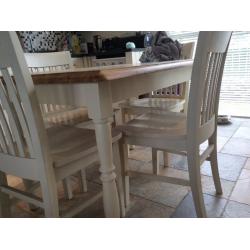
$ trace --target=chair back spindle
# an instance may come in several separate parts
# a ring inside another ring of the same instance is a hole
[[[25,58],[27,62],[30,72],[41,72],[52,71],[72,69],[73,65],[70,52],[68,51],[63,51],[61,52],[39,53],[25,53]],[[49,125],[51,121],[53,125],[54,124],[69,123],[69,116],[63,117],[60,112],[66,112],[74,109],[73,105],[60,105],[45,103],[42,104],[40,104],[40,108],[44,117],[44,119]]]
[[[214,133],[214,127],[216,124],[221,83],[226,56],[231,36],[231,32],[200,32],[198,40],[192,73],[188,111],[188,136],[193,136],[195,139],[197,134],[197,129],[207,129],[211,127],[211,133]]]

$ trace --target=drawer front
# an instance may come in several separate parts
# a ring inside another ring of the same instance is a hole
[[[93,59],[93,65],[98,66],[108,66],[121,64],[125,64],[126,62],[126,58],[124,57],[120,57],[118,58],[99,59]]]

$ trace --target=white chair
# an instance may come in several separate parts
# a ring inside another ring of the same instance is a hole
[[[131,119],[133,116],[138,115],[144,114],[150,112],[158,113],[167,111],[178,112],[182,111],[187,112],[188,101],[189,87],[189,82],[184,82],[168,88],[161,89],[156,91],[152,91],[149,95],[151,97],[145,98],[132,100],[127,100],[127,102],[121,104],[122,122],[124,123]],[[195,42],[187,42],[189,43],[184,43],[181,52],[181,59],[192,59],[194,54]],[[159,153],[157,149],[152,149],[152,157],[153,163],[157,166],[159,165]],[[169,165],[168,160],[168,152],[163,153],[164,159],[164,166],[166,167]],[[158,169],[156,167],[153,169]]]
[[[59,213],[57,191],[56,183],[77,172],[93,164],[98,161],[98,155],[94,130],[82,129],[68,126],[52,127],[46,131],[37,99],[32,79],[25,60],[19,41],[15,32],[0,32],[0,122],[0,216],[6,217],[10,216],[10,206],[11,202],[10,197],[17,198],[44,209],[46,217],[58,217]],[[40,183],[42,198],[36,196],[30,192],[22,191],[8,185],[6,175],[8,174]],[[79,212],[87,206],[91,204],[101,197],[103,193],[99,193],[86,202],[79,205],[66,212],[63,216],[69,217]],[[118,132],[113,134],[114,149],[119,151],[117,142],[121,136]],[[115,157],[115,163],[119,171],[119,158]]]
[[[84,107],[76,107],[68,105],[40,104],[41,109],[43,114],[44,121],[48,127],[58,125],[75,125],[84,122],[90,122],[88,115],[87,109]],[[38,53],[25,53],[25,58],[29,68],[31,72],[41,72],[61,70],[72,69],[73,67],[71,56],[69,51],[64,51],[60,52]]]
[[[67,105],[43,104],[39,104],[42,112],[43,118],[47,128],[60,125],[76,125],[80,123],[88,124],[90,121],[87,109],[83,107],[75,107]],[[38,53],[25,53],[25,58],[28,66],[31,72],[41,72],[61,70],[72,69],[73,67],[71,56],[69,51],[64,51],[60,52]],[[67,177],[63,182],[66,199],[73,199],[73,194],[71,188],[70,181],[70,177]],[[87,187],[86,174],[84,170],[81,170],[80,173],[82,185],[82,190],[87,193]],[[30,184],[29,181],[24,180],[24,185],[28,188]]]
[[[226,55],[231,35],[231,32],[200,32],[192,72],[189,100],[187,115],[185,113],[169,112],[157,114],[158,113],[149,113],[139,116],[125,124],[118,127],[119,130],[123,132],[123,149],[125,153],[123,161],[124,186],[126,201],[125,203],[127,207],[129,203],[129,175],[136,174],[142,174],[158,180],[184,185],[190,185],[192,191],[196,212],[198,217],[206,217],[206,214],[202,192],[200,169],[201,164],[206,160],[210,161],[211,165],[216,192],[221,195],[222,190],[219,176],[217,158],[217,125],[216,121],[217,116],[221,82]],[[160,150],[174,153],[187,155],[188,162],[189,180],[185,180],[171,177],[159,175],[158,171],[154,171],[155,175],[137,172],[129,170],[127,163],[127,144],[156,148]],[[199,148],[202,143],[208,140],[208,147],[201,153]]]

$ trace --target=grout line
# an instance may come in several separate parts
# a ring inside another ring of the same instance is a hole
[[[244,121],[240,121],[240,124],[230,137],[226,137],[229,138],[227,141],[219,151],[220,153],[222,151],[225,146],[230,140],[230,138],[231,140],[233,136],[240,127],[242,127],[242,125]],[[218,128],[217,130],[217,138],[218,136]]]
[[[166,205],[162,203],[155,201],[152,200],[142,196],[135,194],[134,194],[130,192],[130,196],[131,195],[138,197],[147,201],[149,201],[157,205],[158,206],[164,207],[168,208],[175,209],[179,206],[179,204],[175,207],[168,205]]]

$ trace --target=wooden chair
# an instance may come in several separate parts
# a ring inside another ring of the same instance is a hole
[[[59,125],[75,125],[84,122],[88,122],[90,121],[86,107],[76,107],[68,105],[40,104],[41,112],[42,110],[44,120],[48,127]],[[27,62],[29,68],[31,72],[42,72],[60,70],[72,69],[73,67],[71,56],[69,51],[63,51],[61,52],[39,53],[25,53],[25,58]]]
[[[164,151],[187,155],[188,162],[189,180],[185,180],[168,176],[161,176],[158,169],[153,170],[154,175],[144,173],[144,176],[148,176],[157,180],[183,185],[190,185],[192,191],[196,212],[198,217],[206,217],[206,214],[202,192],[200,167],[205,160],[210,161],[211,165],[214,182],[217,194],[221,194],[222,191],[218,169],[217,156],[217,122],[216,124],[222,75],[228,47],[230,42],[231,32],[200,32],[192,71],[191,84],[188,109],[187,114],[175,112],[155,113],[149,113],[139,116],[125,124],[117,128],[122,131],[124,136],[122,145],[124,153],[123,157],[123,173],[124,177],[123,181],[125,189],[126,207],[129,203],[129,175],[136,174],[143,174],[128,169],[127,162],[127,144],[138,145],[160,149]],[[208,147],[202,152],[200,152],[199,145],[208,140]]]
[[[187,112],[188,101],[189,87],[189,82],[184,82],[168,88],[161,89],[150,93],[150,97],[146,98],[132,100],[128,100],[124,103],[121,104],[122,123],[124,123],[131,119],[133,116],[138,115],[144,114],[150,112],[159,113],[167,111],[178,112],[182,111]],[[181,52],[181,59],[192,59],[194,54],[195,42],[190,42],[188,43],[184,43]],[[156,149],[152,149],[152,156],[153,164],[159,165],[159,151]],[[165,167],[169,166],[168,156],[168,152],[163,152],[164,165]],[[129,147],[133,150],[133,145]],[[155,166],[154,169],[158,167]]]
[[[98,153],[96,144],[95,133],[93,130],[83,129],[67,126],[53,127],[46,130],[43,122],[32,79],[25,60],[19,41],[15,32],[0,32],[0,127],[0,216],[9,217],[11,201],[10,197],[17,198],[44,209],[46,217],[58,217],[59,213],[57,191],[57,182],[93,164],[98,161]],[[6,175],[8,174],[40,183],[42,198],[39,197],[28,191],[22,191],[8,185]],[[72,216],[94,202],[103,195],[99,193],[85,203],[80,204],[65,213],[66,217]],[[112,134],[114,150],[119,150],[117,141],[122,137],[118,131]],[[115,163],[119,171],[119,158],[115,157]],[[121,205],[123,201],[121,198]]]

